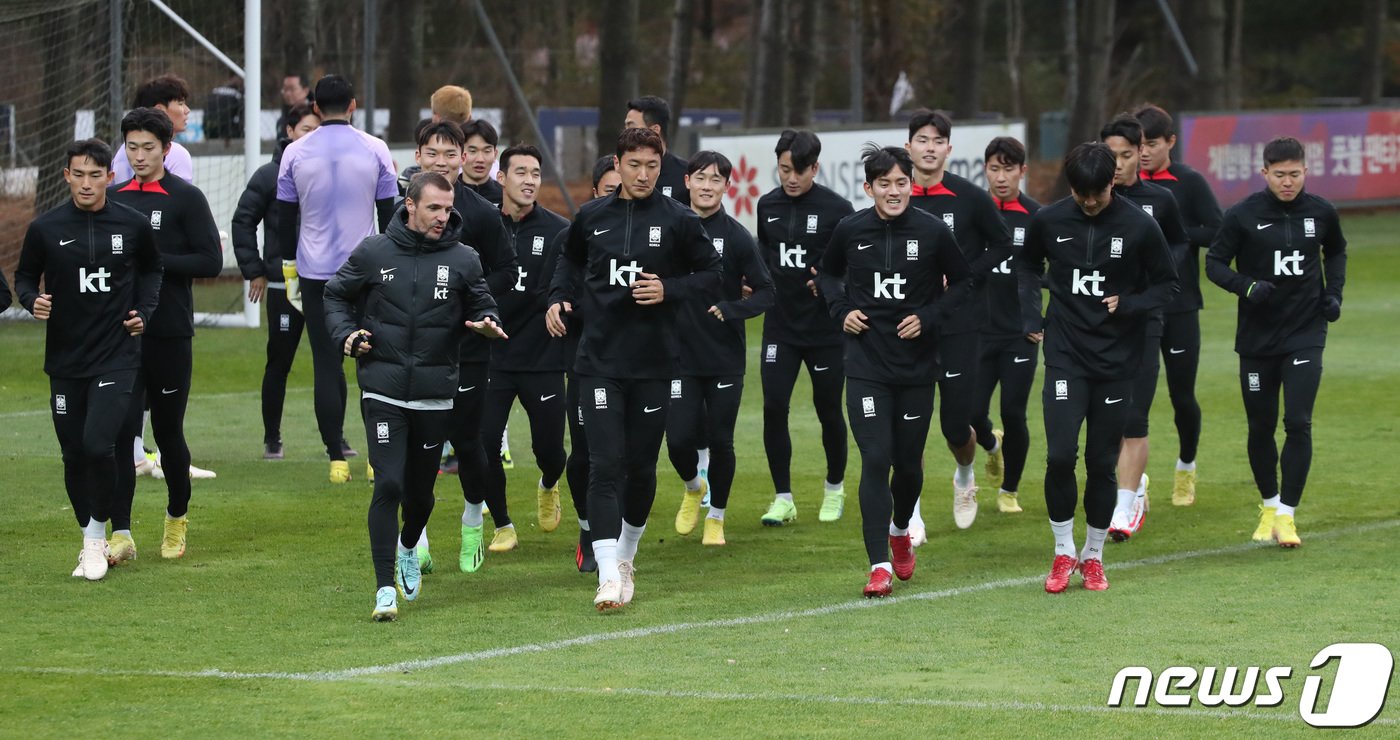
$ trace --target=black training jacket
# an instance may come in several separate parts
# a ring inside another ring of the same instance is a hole
[[[684,205],[689,206],[690,202],[689,192],[685,182],[686,172],[688,168],[688,161],[668,151],[662,158],[660,170],[657,181],[656,190],[662,194],[668,196]]]
[[[1049,305],[1045,322],[1044,364],[1101,381],[1132,378],[1140,365],[1145,338],[1145,324],[1151,314],[1168,304],[1177,288],[1175,264],[1161,230],[1154,219],[1126,198],[1117,196],[1095,217],[1086,216],[1070,196],[1040,209],[1033,217],[1024,248],[1016,263],[1024,305],[1039,305],[1042,279],[1048,261]],[[1111,315],[1103,301],[1105,297],[1119,295],[1117,310]],[[1038,317],[1028,322],[1025,332],[1039,331],[1042,324]]]
[[[840,322],[831,320],[824,297],[813,295],[806,282],[816,280],[811,269],[819,266],[836,224],[855,210],[848,201],[823,185],[815,183],[805,194],[790,198],[780,186],[759,198],[756,211],[757,240],[767,262],[776,290],[776,304],[766,315],[762,334],[764,343],[782,343],[797,347],[815,347],[836,346],[842,343]]]
[[[498,306],[509,340],[492,345],[490,362],[493,369],[514,372],[563,372],[565,368],[565,340],[549,336],[545,321],[550,286],[562,244],[560,236],[569,226],[568,220],[536,203],[518,223],[502,213],[501,218],[518,263],[516,280],[509,289],[496,295]]]
[[[282,283],[281,253],[278,247],[278,221],[280,214],[276,196],[277,180],[281,157],[290,139],[280,139],[271,161],[260,166],[250,178],[238,202],[232,218],[231,236],[235,257],[243,278],[247,280],[263,277],[274,283]],[[262,223],[263,243],[261,252],[258,247],[257,227]]]
[[[1154,218],[1166,239],[1179,273],[1186,260],[1190,240],[1174,196],[1166,188],[1149,183],[1139,179],[1133,186],[1114,186],[1113,192],[1115,196],[1123,196]],[[1162,311],[1156,311],[1147,326],[1148,337],[1160,337],[1164,331]]]
[[[1171,162],[1165,170],[1157,173],[1141,172],[1142,179],[1166,188],[1175,196],[1189,237],[1190,245],[1178,267],[1180,289],[1177,296],[1165,310],[1168,314],[1199,310],[1204,306],[1200,285],[1200,250],[1209,248],[1222,221],[1221,209],[1205,177],[1191,167],[1178,162]]]
[[[1330,201],[1303,191],[1292,201],[1284,204],[1267,189],[1254,193],[1225,212],[1223,222],[1206,257],[1206,273],[1212,282],[1239,296],[1235,350],[1242,356],[1275,356],[1324,345],[1328,327],[1321,308],[1329,296],[1341,303],[1346,274],[1346,242],[1337,213]],[[1244,298],[1251,284],[1262,279],[1276,287],[1261,305]]]
[[[137,369],[141,366],[140,337],[130,337],[122,323],[134,309],[148,324],[161,294],[162,260],[146,215],[109,199],[102,209],[94,213],[81,210],[70,200],[33,220],[27,230],[15,274],[15,290],[21,306],[32,313],[43,278],[43,292],[52,295],[52,312],[46,323],[45,373],[58,378],[90,378],[115,370]]]
[[[1025,337],[1026,315],[1021,304],[1017,277],[1014,265],[1015,257],[1023,248],[1032,216],[1041,208],[1040,204],[1025,194],[1020,192],[1018,199],[1002,202],[993,197],[998,213],[1011,232],[1013,255],[992,269],[987,279],[987,289],[989,310],[987,324],[982,328],[983,336],[993,340],[1005,340]],[[1036,303],[1034,317],[1038,320],[1040,316],[1039,303]]]
[[[457,239],[478,252],[488,287],[498,302],[515,284],[517,273],[517,255],[511,247],[510,240],[502,223],[500,210],[460,178],[454,185],[454,207],[461,218],[461,229]],[[459,362],[488,362],[492,347],[491,341],[472,331],[462,338],[459,357]]]
[[[470,183],[463,179],[460,181],[463,186],[479,195],[494,207],[499,210],[504,198],[502,185],[495,178],[489,178],[479,185]]]
[[[868,329],[858,335],[844,333],[845,376],[892,384],[932,384],[935,376],[938,328],[950,311],[965,303],[971,287],[971,272],[952,232],[941,219],[912,206],[892,220],[883,220],[871,206],[839,222],[823,258],[820,274],[822,292],[829,304],[830,315],[840,321],[857,308],[866,315]],[[919,317],[922,332],[917,339],[900,339],[897,330],[898,324],[911,314]],[[945,277],[950,289],[945,294]]]
[[[983,330],[990,314],[987,280],[991,272],[1013,255],[1011,231],[999,215],[994,201],[986,191],[964,178],[946,171],[940,183],[929,188],[914,186],[911,204],[940,218],[952,230],[973,275],[972,293],[959,312],[944,322],[940,329],[945,334],[955,334]]]
[[[674,379],[675,362],[679,355],[675,316],[679,306],[688,301],[718,300],[720,290],[721,261],[695,212],[654,190],[648,197],[638,200],[620,198],[622,190],[584,204],[569,229],[552,283],[550,303],[569,302],[579,308],[584,318],[574,369],[580,375],[625,379]],[[631,285],[644,272],[657,275],[664,284],[664,299],[660,305],[640,305],[633,299]]]
[[[168,171],[159,181],[143,184],[134,179],[111,186],[108,191],[109,199],[128,206],[147,216],[161,254],[164,270],[159,303],[154,314],[147,323],[146,334],[159,337],[190,337],[194,336],[192,282],[194,278],[217,277],[222,269],[222,246],[218,230],[204,194],[197,187]]]
[[[722,282],[719,295],[707,300],[688,300],[678,307],[677,332],[681,339],[681,362],[676,374],[687,377],[709,377],[743,375],[746,367],[746,336],[745,321],[771,308],[775,300],[773,281],[753,239],[746,228],[721,209],[701,221],[722,261]],[[723,322],[708,312],[711,306],[717,307],[724,316]],[[745,283],[754,291],[748,299],[742,299],[742,288]]]
[[[456,241],[462,221],[454,212],[441,238],[435,241],[407,228],[407,209],[399,208],[384,234],[372,235],[361,242],[325,287],[326,325],[338,351],[342,351],[347,337],[360,328],[370,332],[371,351],[357,359],[357,380],[362,391],[405,403],[450,400],[455,396],[459,372],[457,348],[467,320],[479,321],[488,316],[500,324],[495,302],[487,288],[477,253]]]

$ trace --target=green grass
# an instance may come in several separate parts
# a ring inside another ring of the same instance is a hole
[[[137,735],[386,735],[640,736],[1071,735],[1273,736],[1307,731],[1296,709],[1311,656],[1331,642],[1354,641],[1400,646],[1400,583],[1393,566],[1400,535],[1395,452],[1400,355],[1393,326],[1400,280],[1400,216],[1348,218],[1352,249],[1344,317],[1333,328],[1314,426],[1315,464],[1298,520],[1306,545],[1298,551],[1243,547],[1254,524],[1256,497],[1245,457],[1230,297],[1208,286],[1199,392],[1205,412],[1198,505],[1178,510],[1168,503],[1175,439],[1165,387],[1153,411],[1155,506],[1141,535],[1108,551],[1109,593],[1048,596],[1039,587],[1052,546],[1040,486],[1044,445],[1037,392],[1032,398],[1032,449],[1019,516],[998,515],[990,494],[973,529],[956,531],[948,511],[950,460],[939,442],[929,445],[925,511],[930,536],[913,582],[896,585],[898,599],[869,604],[858,597],[866,573],[854,493],[860,458],[852,444],[848,514],[835,526],[816,523],[824,464],[804,383],[794,404],[795,484],[801,518],[795,526],[766,530],[757,522],[771,495],[762,448],[759,382],[751,376],[738,430],[739,472],[725,530],[730,545],[712,550],[671,530],[680,487],[663,456],[656,512],[640,552],[637,601],[621,613],[599,616],[590,608],[594,579],[573,569],[574,524],[544,535],[532,523],[534,472],[521,411],[512,420],[516,467],[508,479],[522,546],[467,576],[453,568],[461,500],[456,478],[440,478],[431,535],[440,568],[392,625],[369,622],[373,585],[364,524],[369,491],[360,457],[350,486],[329,486],[311,412],[309,356],[297,358],[284,425],[288,459],[262,462],[258,402],[263,330],[203,330],[195,342],[196,376],[187,429],[194,460],[220,476],[194,485],[188,555],[168,563],[157,556],[165,491],[158,481],[140,478],[134,517],[140,557],[96,584],[68,578],[79,539],[64,495],[58,450],[48,415],[41,328],[32,323],[0,323],[0,459],[4,460],[0,585],[9,599],[0,634],[0,736],[65,736],[98,730]],[[1282,707],[1241,710],[1109,709],[1104,705],[1115,672],[1125,666],[1294,666]],[[1400,713],[1392,683],[1389,704],[1369,734],[1394,734]],[[457,660],[360,674],[335,672],[442,656]],[[352,403],[346,435],[363,448],[362,426]],[[751,369],[756,368],[758,324],[751,323]],[[475,652],[534,645],[491,658]],[[627,629],[641,635],[601,639]]]

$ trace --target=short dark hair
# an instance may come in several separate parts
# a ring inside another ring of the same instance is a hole
[[[295,127],[304,118],[308,116],[314,116],[320,119],[320,117],[309,103],[301,103],[291,107],[286,115],[284,119],[288,127]],[[279,132],[278,136],[282,136],[281,132]]]
[[[296,77],[302,87],[310,89],[311,84],[307,75],[303,73],[297,73],[289,72],[283,75],[284,80],[289,77]]]
[[[1063,169],[1072,191],[1082,195],[1100,192],[1111,185],[1115,174],[1115,159],[1110,149],[1101,142],[1085,142],[1076,146],[1065,155]]]
[[[628,111],[635,110],[642,113],[644,123],[649,126],[658,124],[664,136],[671,119],[671,113],[668,102],[659,96],[647,95],[632,99],[627,102]]]
[[[862,147],[861,158],[864,165],[866,184],[872,184],[878,178],[888,173],[896,167],[906,176],[912,176],[913,165],[912,158],[907,149],[899,146],[888,146],[882,147],[872,142],[868,142]]]
[[[659,156],[664,156],[664,143],[658,134],[648,128],[630,128],[622,131],[618,139],[616,155],[620,158],[626,153],[646,148],[652,149]]]
[[[313,94],[313,99],[324,115],[340,115],[346,113],[354,99],[354,89],[349,80],[339,75],[333,74],[327,74],[317,81]]]
[[[720,176],[726,180],[730,178],[732,171],[732,164],[729,159],[722,154],[711,150],[702,150],[694,154],[687,164],[686,175],[692,175],[711,166],[715,166],[716,170]]]
[[[1105,141],[1110,137],[1116,136],[1124,138],[1131,144],[1142,146],[1144,142],[1144,135],[1143,126],[1136,117],[1127,113],[1120,113],[1101,128],[1099,135],[1100,141]]]
[[[785,129],[780,134],[775,149],[775,155],[780,158],[784,152],[789,152],[794,169],[800,172],[808,170],[817,163],[821,150],[821,142],[815,133],[805,130]]]
[[[914,137],[917,131],[927,126],[933,126],[941,137],[951,139],[951,120],[947,114],[941,111],[919,108],[911,116],[908,126],[910,141]]]
[[[445,120],[435,123],[429,123],[419,129],[416,138],[416,144],[418,148],[428,145],[433,138],[440,138],[447,141],[460,150],[464,148],[466,137],[459,125],[451,121]]]
[[[528,144],[516,144],[504,150],[499,157],[499,166],[502,171],[506,170],[509,166],[510,159],[517,156],[533,157],[542,167],[544,160],[541,151],[535,146]]]
[[[67,146],[66,153],[65,169],[69,168],[75,158],[84,158],[89,159],[96,165],[104,169],[110,170],[113,156],[112,150],[103,140],[95,138],[74,141]]]
[[[1027,157],[1026,147],[1014,137],[1002,136],[991,140],[985,149],[984,158],[984,163],[990,163],[995,156],[1007,164],[1018,166],[1026,165]]]
[[[1296,138],[1286,136],[1273,138],[1263,148],[1263,163],[1266,168],[1279,162],[1296,161],[1302,163],[1306,162],[1305,148]]]
[[[600,182],[604,175],[609,172],[615,170],[614,156],[606,155],[596,160],[592,173],[592,186],[595,191],[598,187]]]
[[[170,118],[162,110],[146,107],[138,107],[128,112],[121,120],[120,129],[123,143],[128,133],[135,131],[144,131],[154,134],[165,148],[170,144],[174,135],[173,124]]]
[[[405,194],[406,199],[418,202],[424,189],[428,187],[432,187],[450,193],[454,192],[452,185],[443,174],[431,171],[421,171],[413,176],[410,181]]]
[[[1135,111],[1134,115],[1142,125],[1144,139],[1165,139],[1175,135],[1173,118],[1161,107],[1151,103],[1144,103]]]
[[[167,105],[173,101],[186,101],[190,95],[190,91],[187,81],[177,76],[168,74],[156,77],[143,83],[137,88],[134,100],[134,107],[140,108],[144,107],[149,108],[158,105]]]
[[[495,147],[499,145],[499,136],[497,131],[491,123],[481,118],[476,118],[460,125],[464,138],[464,144],[474,136],[479,136],[485,140],[488,145]]]

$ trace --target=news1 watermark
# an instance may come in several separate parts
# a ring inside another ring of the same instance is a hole
[[[1146,666],[1128,666],[1115,675],[1108,697],[1110,707],[1146,707],[1154,704],[1161,707],[1274,707],[1295,701],[1301,719],[1315,728],[1357,728],[1372,722],[1383,709],[1393,674],[1394,658],[1387,646],[1374,643],[1334,643],[1314,654],[1299,690],[1292,666],[1214,667],[1171,666],[1156,672]],[[1334,660],[1336,664],[1326,702],[1321,700],[1326,679],[1321,670]],[[1135,690],[1128,693],[1135,681]]]

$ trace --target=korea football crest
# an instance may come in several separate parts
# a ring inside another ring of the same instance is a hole
[[[910,261],[917,261],[919,257],[919,241],[916,239],[911,239],[906,241],[906,259]]]
[[[807,216],[806,225],[806,233],[811,234],[816,233],[818,226],[818,215],[812,214]]]
[[[658,226],[649,227],[648,247],[658,247],[661,245],[662,231],[662,227]]]
[[[532,255],[539,256],[543,254],[545,243],[545,238],[542,236],[534,236],[532,244]]]
[[[153,230],[161,230],[161,227],[163,219],[163,215],[161,210],[153,210],[150,216],[150,224]]]
[[[383,444],[388,444],[390,437],[389,422],[376,422],[376,434],[378,443]]]
[[[124,253],[124,242],[123,235],[119,234],[113,234],[111,237],[111,253],[114,255],[119,255]]]
[[[1123,253],[1123,239],[1120,237],[1112,237],[1110,245],[1110,258],[1121,258]]]
[[[1315,219],[1313,218],[1303,218],[1304,230],[1304,235],[1307,237],[1312,237],[1316,236]]]
[[[1026,229],[1023,227],[1015,227],[1013,233],[1013,242],[1015,246],[1024,246],[1025,241]]]
[[[723,257],[725,240],[721,237],[716,237],[711,240],[718,255]]]

